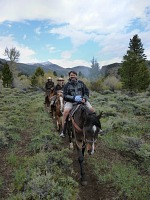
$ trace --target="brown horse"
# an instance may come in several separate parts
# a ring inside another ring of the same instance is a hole
[[[50,94],[49,94],[48,98],[50,105],[50,111],[53,119],[54,117],[55,119],[55,110],[56,110],[55,106],[55,102],[54,102],[56,98],[56,95],[54,89],[52,89]]]
[[[55,116],[56,122],[57,130],[60,131],[62,126],[62,114],[64,106],[63,93],[63,91],[59,90],[58,90],[56,95],[55,106]]]
[[[89,155],[91,155],[94,153],[96,145],[97,137],[98,139],[98,134],[102,134],[103,132],[101,128],[100,118],[102,114],[102,112],[98,115],[96,115],[95,111],[94,113],[87,108],[86,105],[82,104],[79,104],[74,106],[69,115],[67,120],[65,129],[68,134],[69,138],[70,145],[71,147],[73,142],[73,146],[76,147],[78,154],[78,160],[80,165],[81,183],[82,185],[86,185],[87,183],[84,168],[83,162],[84,160],[84,153],[86,148]]]

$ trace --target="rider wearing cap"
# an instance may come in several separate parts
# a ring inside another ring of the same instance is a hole
[[[54,105],[55,103],[57,91],[59,91],[63,92],[64,83],[64,79],[61,77],[57,79],[57,83],[55,87],[54,88],[54,95],[51,99],[51,105]]]
[[[64,83],[64,79],[61,77],[57,79],[57,84],[54,88],[55,93],[57,93],[58,89],[59,90],[63,91]]]

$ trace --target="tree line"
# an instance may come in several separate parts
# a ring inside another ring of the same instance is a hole
[[[147,57],[144,53],[144,49],[141,40],[137,34],[136,35],[135,34],[131,40],[130,38],[128,49],[126,53],[123,57],[120,68],[118,70],[118,77],[116,78],[117,77],[108,76],[102,77],[100,73],[100,66],[96,59],[94,57],[91,61],[90,76],[91,77],[90,82],[91,89],[95,90],[99,90],[102,86],[102,84],[105,84],[105,86],[109,86],[109,88],[113,90],[114,88],[114,84],[119,85],[119,88],[122,88],[131,91],[138,91],[136,92],[144,91],[149,87],[150,83],[150,72],[148,68],[148,64]],[[15,64],[19,59],[20,55],[20,52],[15,48],[10,49],[6,48],[5,50],[5,54],[8,58],[10,61],[10,65],[6,62],[3,66],[2,75],[3,85],[4,87],[8,87],[12,86],[16,87],[16,84],[18,84],[18,74],[16,73]],[[41,67],[38,67],[35,72],[33,76],[30,79],[32,87],[33,86],[39,85],[38,84],[40,77],[44,77],[45,72],[44,71]],[[79,76],[83,78],[84,76],[80,71]],[[57,72],[53,72],[53,76],[57,76]]]

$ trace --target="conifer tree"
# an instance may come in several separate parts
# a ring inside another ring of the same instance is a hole
[[[150,73],[147,66],[146,55],[144,54],[144,50],[143,45],[140,38],[139,39],[138,35],[134,35],[132,39],[130,39],[129,46],[129,51],[128,49],[126,55],[123,56],[123,59],[121,67],[118,71],[121,77],[121,80],[125,89],[127,89],[131,91],[140,91],[144,90],[149,86],[150,82]]]
[[[44,70],[40,67],[38,67],[35,72],[35,76],[44,76]]]
[[[95,58],[93,56],[93,59],[91,61],[92,65],[91,66],[90,72],[91,78],[92,79],[94,80],[99,78],[100,73],[100,69],[99,64]]]
[[[2,70],[2,74],[3,86],[6,87],[10,87],[11,86],[13,81],[13,77],[12,72],[11,73],[8,63],[7,65],[7,61],[4,65],[3,69]]]

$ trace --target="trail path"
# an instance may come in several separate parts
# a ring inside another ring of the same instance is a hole
[[[87,185],[86,186],[82,186],[80,183],[80,178],[79,165],[77,155],[77,153],[75,149],[71,151],[70,157],[73,161],[73,169],[75,173],[75,179],[79,184],[79,196],[77,200],[110,200],[115,199],[117,200],[117,196],[118,196],[116,189],[111,185],[113,184],[100,184],[96,177],[93,173],[91,166],[89,166],[88,161],[88,156],[90,155],[85,154],[84,167],[86,174],[87,181]],[[112,156],[111,152],[108,152],[109,150],[103,145],[99,144],[98,147],[97,151],[94,153],[98,154],[97,153],[105,154],[111,158]],[[69,139],[65,138],[61,140],[65,141],[63,143],[65,147],[68,146],[68,140]],[[110,155],[108,154],[110,153]],[[120,198],[119,200],[121,200]]]

